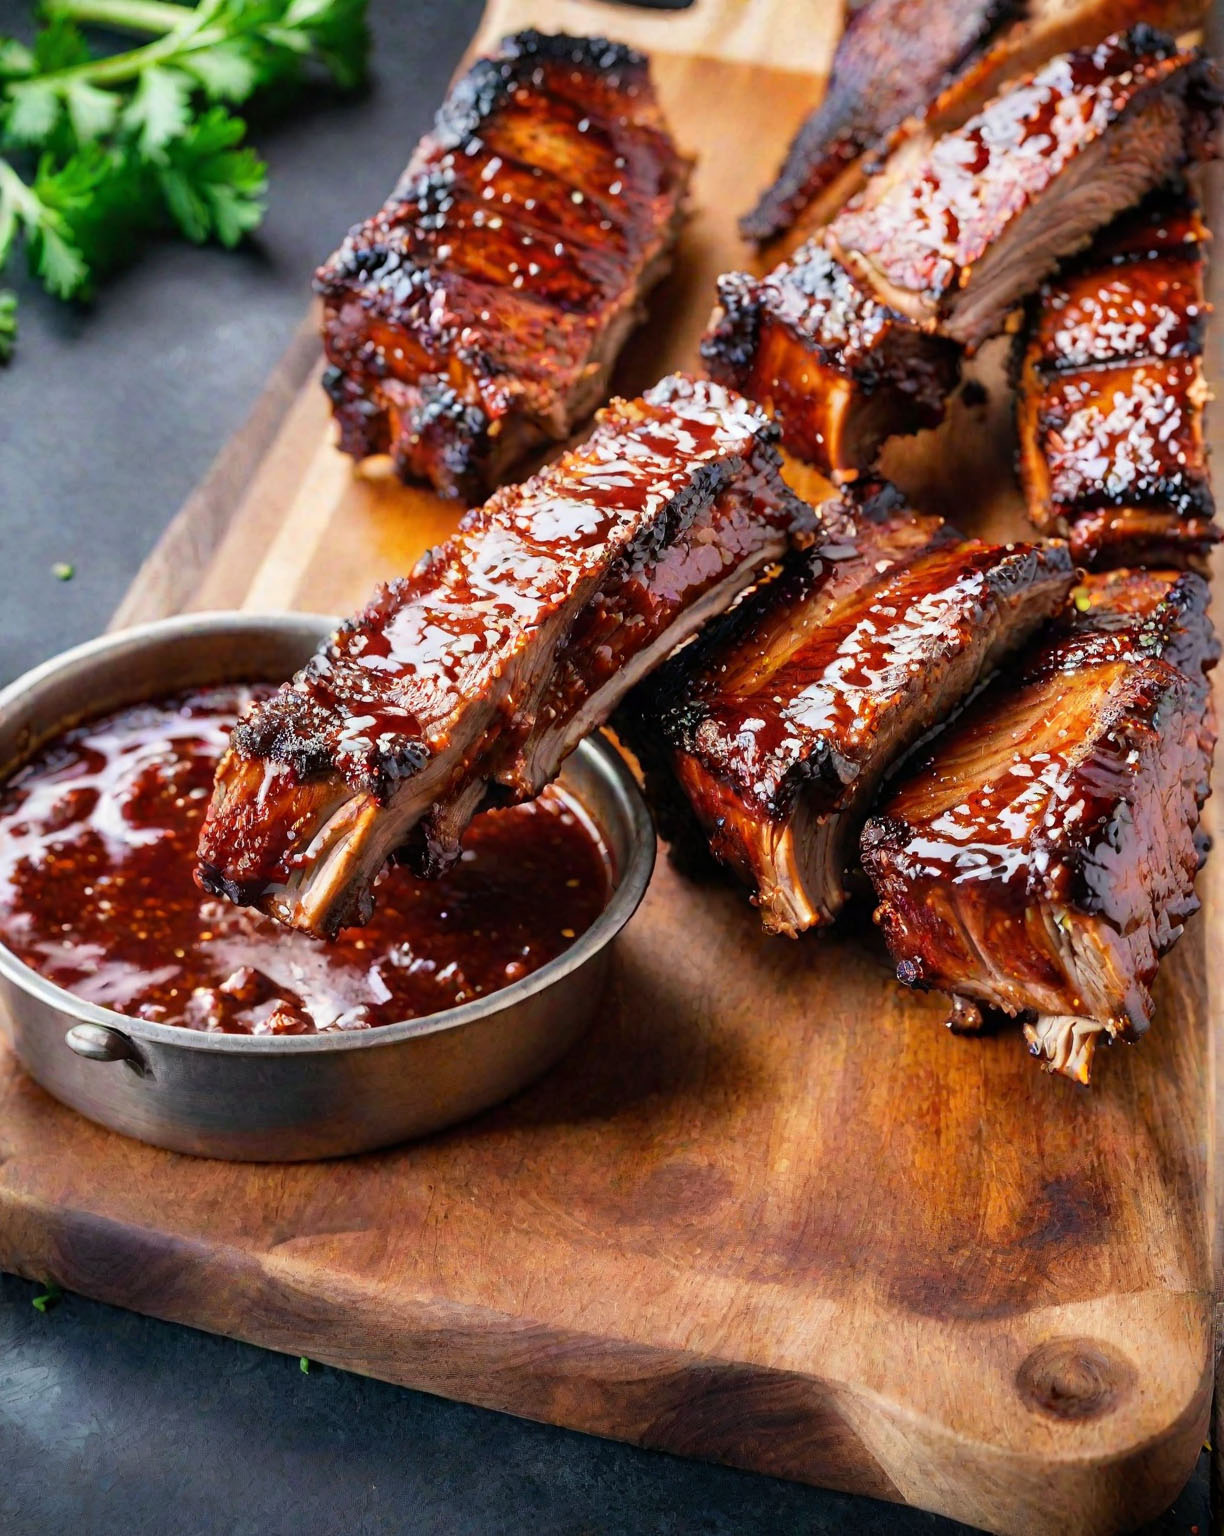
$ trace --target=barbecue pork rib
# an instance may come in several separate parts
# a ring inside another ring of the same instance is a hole
[[[1205,846],[1196,833],[1208,787],[1215,731],[1205,675],[1219,651],[1207,614],[1208,586],[1195,572],[1119,571],[1090,576],[1076,589],[1063,621],[1028,655],[1020,673],[994,682],[892,793],[862,832],[862,859],[881,903],[876,913],[903,983],[954,993],[961,1021],[977,1012],[965,999],[1023,1017],[1031,1048],[1050,1068],[1087,1083],[1097,1037],[1135,1039],[1150,1023],[1156,965],[1197,905],[1192,886]]]
[[[1055,59],[1035,74],[1010,85],[960,128],[942,136],[922,155],[905,145],[824,230],[762,280],[735,272],[720,279],[719,300],[701,351],[712,376],[771,406],[782,422],[786,446],[842,479],[868,468],[885,437],[936,423],[957,373],[959,351],[973,348],[1003,328],[1013,306],[1122,210],[1136,202],[1205,147],[1216,98],[1205,61],[1143,26]]]
[[[998,546],[964,538],[938,518],[912,515],[895,488],[872,486],[853,500],[823,508],[824,537],[810,549],[790,555],[782,570],[670,661],[628,701],[616,721],[656,789],[668,769],[683,791],[714,854],[751,888],[766,929],[791,935],[831,922],[845,899],[843,876],[871,797],[885,771],[1059,606],[1075,578],[1065,544]],[[674,799],[661,815],[665,833],[677,829]]]
[[[315,277],[324,306],[325,382],[340,428],[341,447],[356,458],[389,451],[402,478],[428,478],[441,493],[479,501],[534,445],[564,439],[602,401],[616,354],[643,314],[642,297],[666,270],[681,218],[691,162],[677,151],[657,103],[645,57],[618,43],[525,31],[504,39],[494,56],[478,59],[454,87],[391,197],[375,217],[356,227]]]
[[[366,609],[338,631],[289,685],[242,717],[218,769],[214,796],[202,831],[198,878],[204,889],[259,908],[288,924],[325,935],[370,916],[373,883],[389,856],[399,853],[423,873],[437,873],[456,857],[463,828],[482,804],[529,798],[555,775],[565,754],[610,712],[625,690],[710,615],[721,610],[794,540],[811,538],[816,515],[781,482],[775,428],[758,408],[718,385],[676,374],[636,401],[613,400],[586,441],[521,486],[508,487],[465,516],[455,537],[425,556],[411,575],[380,590]]]
[[[1199,24],[1206,6],[1198,0],[959,0],[869,0],[851,18],[835,52],[825,99],[800,127],[774,182],[739,224],[744,237],[763,246],[796,232],[809,234],[829,221],[860,188],[886,154],[908,140],[925,142],[962,124],[1009,80],[1039,67],[1054,55],[1087,46],[1141,21],[1176,34]]]
[[[1084,259],[1044,285],[1030,306],[1020,372],[1017,411],[1020,468],[1030,516],[1041,530],[1066,535],[1080,564],[1100,567],[1133,564],[1200,565],[1219,538],[1204,446],[1203,411],[1208,392],[1202,365],[1203,332],[1210,307],[1203,293],[1204,246],[1208,236],[1191,194],[1181,188],[1164,190],[1105,232]]]

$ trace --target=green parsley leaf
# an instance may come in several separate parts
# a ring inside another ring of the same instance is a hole
[[[311,1362],[308,1357],[303,1356],[299,1358],[299,1369],[304,1374],[309,1374],[311,1366]]]
[[[144,70],[136,90],[123,115],[124,128],[138,133],[138,145],[144,155],[149,156],[187,129],[190,113],[191,78],[180,70],[157,66]]]
[[[184,236],[197,244],[213,237],[228,248],[237,245],[245,233],[257,227],[263,216],[267,169],[250,148],[238,148],[246,130],[244,123],[219,107],[208,110],[192,129],[168,146],[157,175],[168,209]]]
[[[60,581],[68,581],[72,579],[75,574],[75,566],[68,562],[56,562],[52,567],[52,574]]]
[[[312,67],[324,69],[344,88],[363,79],[368,45],[364,0],[179,0],[42,0],[42,22],[32,48],[0,36],[0,150],[10,156],[0,159],[0,270],[23,245],[29,266],[50,292],[64,298],[88,296],[97,277],[135,255],[141,242],[161,230],[176,230],[191,241],[236,245],[259,224],[265,208],[266,166],[244,141],[246,125],[218,103],[237,103],[268,87],[295,84]],[[93,54],[81,26],[142,34],[148,39],[119,52]],[[11,354],[16,306],[0,308],[0,358]]]
[[[81,145],[94,142],[110,132],[115,125],[121,103],[115,94],[78,79],[70,82],[64,92],[64,101],[74,134]]]

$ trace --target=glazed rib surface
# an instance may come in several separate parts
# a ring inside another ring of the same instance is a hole
[[[820,212],[837,208],[856,188],[864,155],[880,146],[905,119],[927,107],[953,75],[982,50],[1001,27],[1021,10],[1021,0],[953,0],[945,5],[926,0],[870,0],[851,17],[835,51],[824,101],[801,125],[773,184],[763,192],[755,208],[740,221],[743,236],[761,244],[776,239],[802,218],[805,223],[822,222]]]
[[[935,745],[922,765],[902,780],[863,831],[862,857],[879,899],[877,917],[904,982],[949,992],[1025,1018],[1030,1045],[1052,1068],[1087,1082],[1098,1036],[1134,1038],[1149,1025],[1156,965],[1197,905],[1192,886],[1204,850],[1196,829],[1208,790],[1214,727],[1205,674],[1219,653],[1207,614],[1209,590],[1196,573],[1116,571],[1086,578],[1053,633],[1030,652],[1018,677],[997,680]]]
[[[1204,438],[1203,413],[1207,392],[1202,363],[1203,332],[1209,309],[1203,293],[1205,230],[1191,194],[1180,188],[1162,192],[1106,232],[1078,264],[1043,286],[1030,305],[1019,380],[1017,415],[1021,472],[1030,516],[1040,528],[1065,533],[1079,561],[1097,567],[1149,561],[1196,566],[1218,539]]]
[[[1144,26],[1057,58],[1034,75],[1011,84],[961,127],[936,139],[924,153],[905,145],[824,230],[763,279],[727,274],[702,350],[711,375],[768,403],[780,418],[788,448],[841,479],[868,469],[885,437],[936,424],[958,375],[958,356],[1003,328],[1011,308],[1102,227],[1204,149],[1215,101],[1203,60]]]
[[[831,921],[844,901],[844,871],[870,797],[885,771],[1059,605],[1073,578],[1066,546],[995,546],[962,537],[937,518],[913,516],[895,490],[875,488],[858,499],[822,509],[825,534],[811,549],[791,556],[781,572],[664,667],[625,707],[626,733],[652,771],[664,765],[677,779],[714,853],[750,886],[766,927],[789,935]]]
[[[443,493],[477,500],[537,443],[562,439],[602,401],[611,365],[640,312],[642,295],[663,273],[680,221],[691,163],[676,148],[659,108],[644,57],[618,43],[525,31],[505,39],[492,57],[479,59],[456,84],[391,197],[375,217],[356,227],[315,278],[324,302],[324,340],[330,367],[325,380],[340,425],[342,446],[357,457],[390,451],[403,478],[427,478]]]
[[[407,854],[423,872],[435,872],[457,856],[461,831],[485,799],[526,799],[555,775],[566,752],[609,713],[626,687],[711,612],[721,609],[794,539],[810,536],[813,514],[780,481],[774,427],[757,407],[717,385],[676,375],[635,401],[613,401],[588,440],[522,486],[505,489],[465,517],[455,538],[428,554],[410,576],[383,588],[363,612],[344,626],[292,682],[241,720],[222,763],[200,847],[203,886],[311,931],[326,933],[369,915],[375,878],[392,853]],[[617,627],[615,656],[606,656],[602,627],[607,614],[633,614]]]
[[[1039,67],[1056,54],[1089,46],[1140,21],[1176,34],[1198,25],[1206,8],[1199,0],[959,0],[946,5],[927,0],[870,0],[853,14],[834,55],[827,91],[819,107],[801,124],[775,180],[740,223],[744,236],[762,245],[779,240],[795,228],[809,234],[829,221],[878,169],[882,157],[905,146],[905,153],[962,124],[1008,81]]]

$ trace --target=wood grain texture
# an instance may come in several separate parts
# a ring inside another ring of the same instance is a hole
[[[665,861],[619,948],[609,1006],[563,1066],[511,1104],[419,1145],[336,1164],[266,1167],[198,1162],[117,1138],[58,1106],[6,1061],[0,1062],[0,1265],[139,1310],[528,1417],[917,1505],[1016,1536],[1123,1530],[1166,1507],[1190,1471],[1205,1432],[1211,1396],[1218,1111],[1219,965],[1208,965],[1207,923],[1199,916],[1160,977],[1158,1020],[1141,1048],[1106,1051],[1091,1092],[1041,1075],[1012,1031],[978,1041],[949,1036],[939,1002],[899,991],[861,902],[829,937],[768,939],[736,890],[685,881]],[[672,366],[692,366],[718,271],[745,261],[733,221],[773,168],[797,119],[814,102],[838,24],[833,8],[760,0],[699,5],[680,20],[569,0],[493,0],[490,27],[567,22],[655,47],[659,90],[682,140],[704,152],[678,265],[619,369],[618,388],[635,392]],[[332,447],[325,403],[313,379],[298,392],[242,484],[216,480],[154,558],[122,614],[128,621],[180,605],[349,609],[453,526],[455,510],[372,469],[356,476]],[[1020,532],[1009,402],[999,346],[981,360],[987,404],[956,407],[943,430],[892,448],[885,465],[921,502],[974,530]],[[1209,910],[1222,911],[1224,863],[1208,868]]]

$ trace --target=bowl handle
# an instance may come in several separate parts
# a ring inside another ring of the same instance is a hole
[[[147,1070],[147,1064],[133,1041],[123,1031],[107,1026],[82,1023],[73,1026],[66,1032],[65,1041],[71,1050],[85,1059],[102,1062],[126,1061],[143,1076]]]

